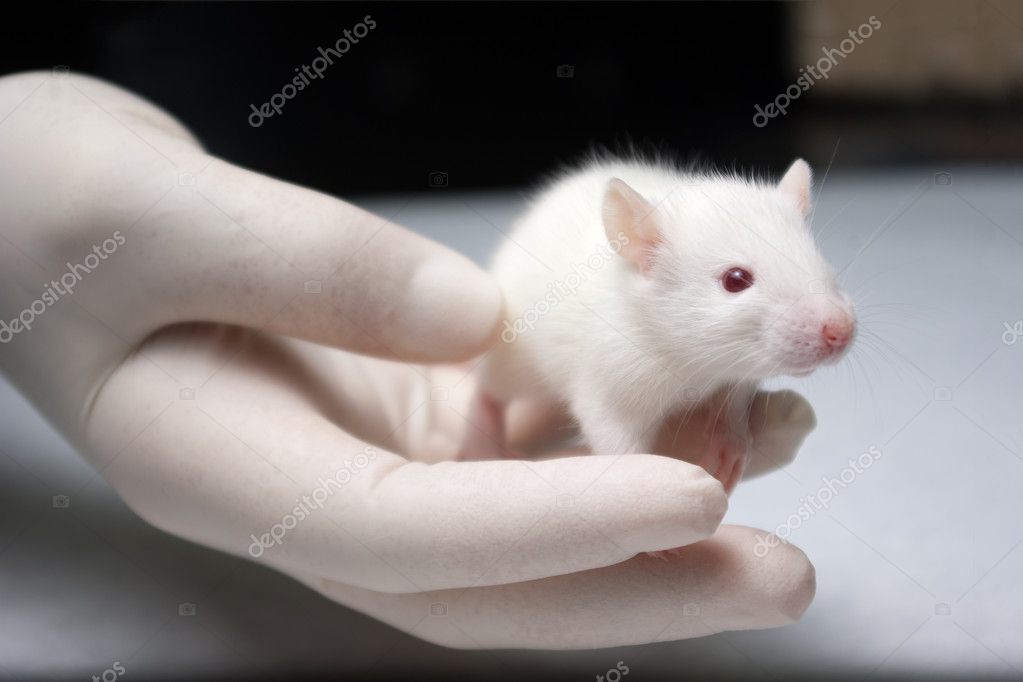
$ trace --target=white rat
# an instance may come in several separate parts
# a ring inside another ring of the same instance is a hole
[[[517,398],[565,405],[577,421],[586,444],[595,454],[649,453],[665,418],[706,408],[709,445],[701,464],[731,491],[746,463],[749,403],[760,380],[781,374],[804,375],[841,357],[855,334],[855,319],[851,303],[816,246],[809,226],[811,172],[804,160],[796,160],[777,185],[718,174],[698,174],[644,162],[598,161],[553,183],[535,202],[499,249],[491,267],[506,297],[506,313],[501,340],[479,365],[479,387],[470,418],[474,425],[463,447],[463,460],[504,455],[503,408]]]

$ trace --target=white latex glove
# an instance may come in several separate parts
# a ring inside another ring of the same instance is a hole
[[[431,641],[458,647],[596,647],[700,636],[723,630],[773,627],[797,620],[814,595],[813,569],[799,549],[783,544],[758,558],[753,529],[718,526],[728,503],[720,483],[691,463],[663,456],[568,456],[542,461],[451,462],[468,425],[462,416],[473,386],[469,366],[453,364],[479,354],[495,341],[502,300],[492,280],[466,258],[330,196],[275,180],[211,157],[179,122],[146,101],[101,81],[75,75],[29,73],[0,80],[0,368],[145,520],[171,533],[273,566],[340,602]],[[753,448],[766,451],[759,468],[790,459],[812,424],[812,413],[800,397],[759,396]],[[555,427],[525,410],[511,424],[517,443],[550,439]],[[665,560],[640,554],[688,545]],[[682,441],[670,441],[671,452],[688,452]]]

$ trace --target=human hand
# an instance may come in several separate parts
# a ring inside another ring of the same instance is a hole
[[[543,461],[452,462],[465,431],[464,409],[472,389],[471,369],[459,363],[484,351],[496,338],[502,299],[491,279],[465,259],[413,233],[334,198],[238,168],[207,154],[187,130],[160,109],[119,88],[82,76],[30,73],[0,78],[0,229],[5,245],[0,256],[0,319],[8,323],[0,347],[0,369],[80,451],[142,518],[171,533],[276,567],[341,602],[433,642],[462,647],[586,648],[699,636],[723,630],[771,627],[796,620],[813,597],[813,571],[802,552],[786,544],[755,558],[753,529],[718,526],[727,504],[722,486],[700,468],[675,458],[646,455],[561,457]],[[686,547],[662,563],[641,553],[681,546]],[[541,426],[522,423],[522,438],[547,437]],[[446,617],[430,617],[441,603]]]

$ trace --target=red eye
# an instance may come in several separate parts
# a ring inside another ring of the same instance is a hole
[[[752,286],[754,279],[752,273],[742,268],[731,268],[723,273],[721,280],[725,290],[732,293],[736,293],[744,290]]]

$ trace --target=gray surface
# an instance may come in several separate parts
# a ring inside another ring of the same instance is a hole
[[[1018,220],[1023,203],[1023,176],[1016,167],[997,170],[954,169],[949,187],[934,182],[934,169],[854,175],[832,170],[821,195],[815,222],[825,251],[857,298],[864,332],[849,361],[805,379],[777,382],[798,388],[815,405],[820,425],[788,469],[744,484],[733,498],[727,521],[774,529],[858,455],[875,446],[882,455],[791,535],[818,566],[818,597],[801,623],[787,628],[596,652],[454,652],[424,644],[330,602],[262,567],[172,538],[137,519],[79,457],[6,384],[0,384],[0,680],[40,674],[92,676],[121,661],[130,677],[254,671],[466,672],[532,675],[541,670],[588,680],[623,659],[636,679],[687,671],[772,677],[803,673],[900,675],[915,672],[1023,674],[1023,506],[1022,341],[1004,343],[1005,325],[1023,319],[1023,231]],[[468,253],[482,259],[522,207],[518,194],[463,195],[442,189],[423,197],[369,200],[366,206]],[[181,602],[195,602],[196,616],[178,616]],[[52,497],[70,493],[70,508],[54,508]]]

